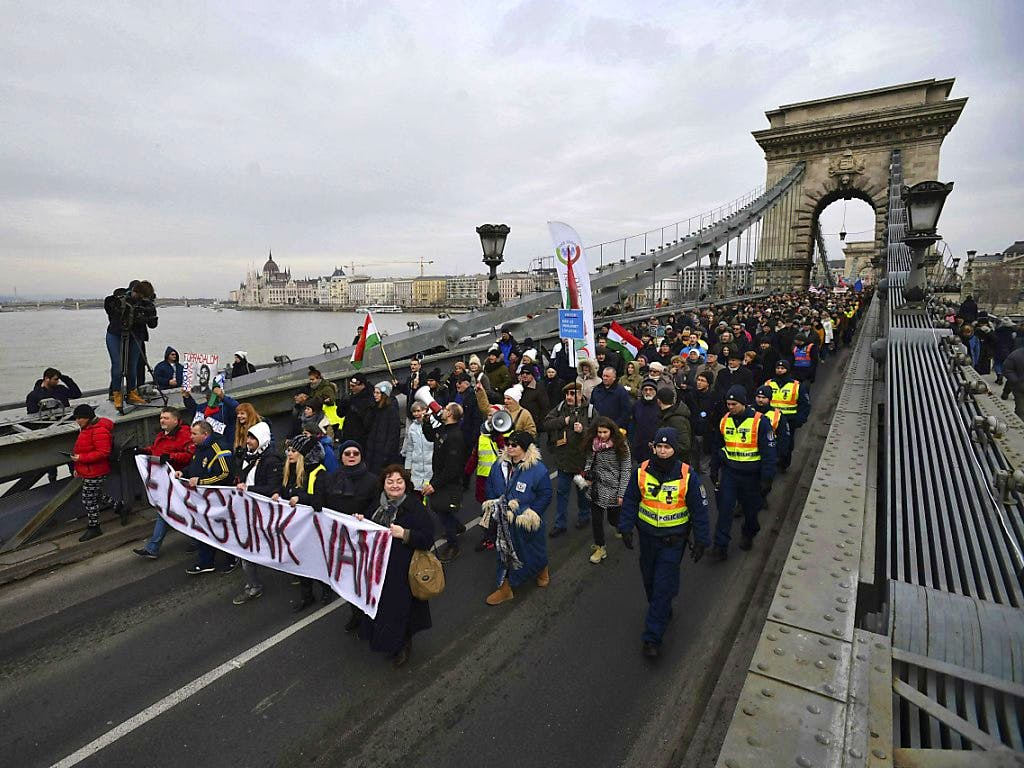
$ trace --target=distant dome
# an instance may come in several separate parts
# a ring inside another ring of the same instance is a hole
[[[265,274],[275,274],[279,273],[279,269],[277,265],[274,261],[271,253],[270,253],[267,261],[264,265],[262,271]]]
[[[331,277],[345,277],[345,273],[341,267],[337,267],[332,274]]]

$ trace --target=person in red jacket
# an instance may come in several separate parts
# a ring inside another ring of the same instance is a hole
[[[161,410],[159,419],[160,429],[151,446],[137,449],[138,454],[158,457],[162,464],[170,464],[175,471],[183,470],[191,461],[195,452],[195,446],[191,438],[191,431],[189,427],[181,423],[179,408],[166,407]],[[157,559],[160,547],[170,528],[162,516],[158,515],[154,527],[153,534],[144,547],[131,550],[139,557],[153,560]]]
[[[89,404],[80,404],[74,409],[73,416],[80,428],[80,433],[75,442],[71,458],[75,478],[82,478],[82,502],[87,514],[87,527],[78,541],[85,542],[102,534],[98,511],[105,506],[113,506],[114,502],[106,492],[105,481],[110,472],[110,457],[113,445],[113,422],[106,418],[97,418],[94,410]]]

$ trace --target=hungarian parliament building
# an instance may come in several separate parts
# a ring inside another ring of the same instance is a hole
[[[298,278],[293,276],[290,269],[279,266],[271,252],[261,270],[250,270],[238,289],[231,291],[230,299],[241,307],[262,308],[298,306],[349,309],[365,306],[389,306],[401,308],[474,308],[486,304],[487,276],[483,274],[444,276],[396,277],[379,278],[347,273],[340,267],[327,276]],[[541,270],[530,272],[511,272],[498,275],[502,302],[539,290],[557,290],[557,277],[554,270]]]

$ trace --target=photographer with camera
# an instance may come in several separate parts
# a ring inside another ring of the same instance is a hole
[[[106,344],[111,363],[111,376],[110,393],[116,409],[121,410],[126,399],[131,404],[142,405],[146,402],[136,389],[141,382],[139,372],[145,364],[144,343],[149,338],[148,329],[157,327],[157,311],[154,303],[155,292],[150,281],[132,281],[127,288],[120,288],[104,299],[104,307],[109,320],[106,335]]]

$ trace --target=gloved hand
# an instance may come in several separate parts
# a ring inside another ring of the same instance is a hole
[[[761,479],[759,489],[760,493],[762,497],[767,497],[772,489],[773,483],[772,479]]]
[[[706,548],[704,544],[698,541],[699,542],[694,542],[691,548],[691,558],[694,563],[698,562],[704,555]]]
[[[633,539],[633,532],[622,533],[622,540],[623,544],[627,549],[631,550],[634,548]]]
[[[161,465],[165,465],[170,463],[170,457],[169,453],[164,453],[160,455],[159,460]]]

